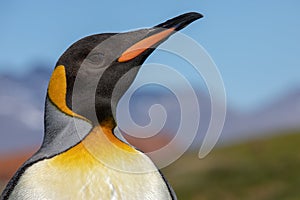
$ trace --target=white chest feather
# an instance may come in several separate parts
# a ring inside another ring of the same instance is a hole
[[[99,144],[102,148],[100,153],[91,154],[86,148],[88,144],[80,144],[76,146],[64,153],[50,159],[46,159],[35,164],[28,168],[22,176],[10,196],[10,199],[22,199],[39,200],[43,199],[64,200],[91,199],[116,200],[120,199],[129,200],[139,199],[158,200],[171,199],[167,185],[160,174],[156,169],[154,165],[148,157],[138,151],[128,152],[119,152]],[[101,156],[109,158],[106,165],[97,158],[101,158]],[[132,173],[143,168],[149,170],[139,173]],[[120,165],[119,170],[111,166],[115,166]],[[106,151],[111,151],[109,157]],[[88,149],[93,152],[93,147]],[[91,140],[96,139],[92,137]]]
[[[60,171],[52,170],[47,161],[43,161],[29,168],[20,180],[14,191],[11,195],[11,199],[32,199],[30,200],[51,199],[55,200],[60,199],[64,200],[71,199],[98,199],[109,200],[126,199],[130,200],[137,199],[171,199],[166,185],[158,172],[152,172],[141,174],[132,174],[105,168],[91,169],[88,173],[74,170],[70,171]]]

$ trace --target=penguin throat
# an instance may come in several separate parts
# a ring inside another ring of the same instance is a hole
[[[74,146],[82,142],[86,143],[87,146],[92,147],[95,151],[100,150],[104,148],[115,149],[120,149],[124,150],[131,151],[132,147],[122,141],[114,135],[114,128],[116,127],[116,123],[113,117],[109,117],[102,120],[97,123],[99,124],[91,124],[86,121],[81,119],[74,116],[72,117],[62,112],[47,98],[46,102],[45,121],[45,132],[44,141],[42,147],[43,148],[52,155],[55,155],[65,151]],[[95,131],[102,136],[94,140],[85,140],[87,138],[93,137],[89,135],[94,135]],[[95,141],[100,140],[102,141]]]
[[[100,121],[99,125],[102,127],[104,127],[108,129],[112,130],[116,127],[116,123],[113,117],[110,117],[105,119],[101,121]]]

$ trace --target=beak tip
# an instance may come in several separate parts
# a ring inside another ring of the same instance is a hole
[[[169,20],[154,27],[166,28],[169,29],[169,28],[173,28],[177,31],[179,31],[180,30],[194,21],[203,17],[203,15],[199,13],[195,12],[190,12],[183,14]]]
[[[203,17],[203,15],[199,13],[195,12],[190,12],[178,16],[158,25],[153,28],[157,28],[158,28],[158,32],[157,29],[153,29],[151,30],[155,32],[153,34],[149,34],[147,37],[142,40],[139,41],[130,47],[125,51],[122,54],[118,59],[118,62],[126,62],[135,58],[142,54],[145,50],[150,48],[154,45],[158,44],[177,31],[181,30],[182,29],[194,21],[198,19]]]
[[[205,17],[200,13],[194,12],[190,12],[183,15],[185,15],[191,16],[192,17],[196,19],[199,19]]]

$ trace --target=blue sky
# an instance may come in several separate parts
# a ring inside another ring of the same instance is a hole
[[[118,32],[130,30],[142,27],[150,27],[182,13],[192,11],[203,13],[205,17],[182,31],[182,32],[194,39],[206,49],[217,65],[222,75],[226,88],[229,104],[242,109],[252,109],[271,100],[275,97],[294,87],[300,88],[300,1],[296,0],[281,1],[277,0],[254,0],[250,1],[232,0],[223,1],[209,0],[190,0],[182,1],[168,0],[160,1],[156,0],[148,1],[135,0],[119,1],[114,0],[110,1],[35,1],[31,0],[21,1],[0,1],[0,73],[5,72],[21,74],[29,70],[32,63],[37,62],[46,62],[53,66],[62,52],[71,44],[80,38],[91,34],[103,32]],[[157,58],[158,54],[154,54],[147,62]],[[164,59],[163,54],[159,58]]]

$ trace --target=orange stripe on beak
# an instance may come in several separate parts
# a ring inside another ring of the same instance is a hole
[[[138,56],[151,47],[161,41],[167,37],[173,32],[175,31],[175,28],[172,28],[168,29],[150,36],[136,43],[130,47],[125,51],[122,54],[118,59],[118,62],[125,62],[130,60]]]

